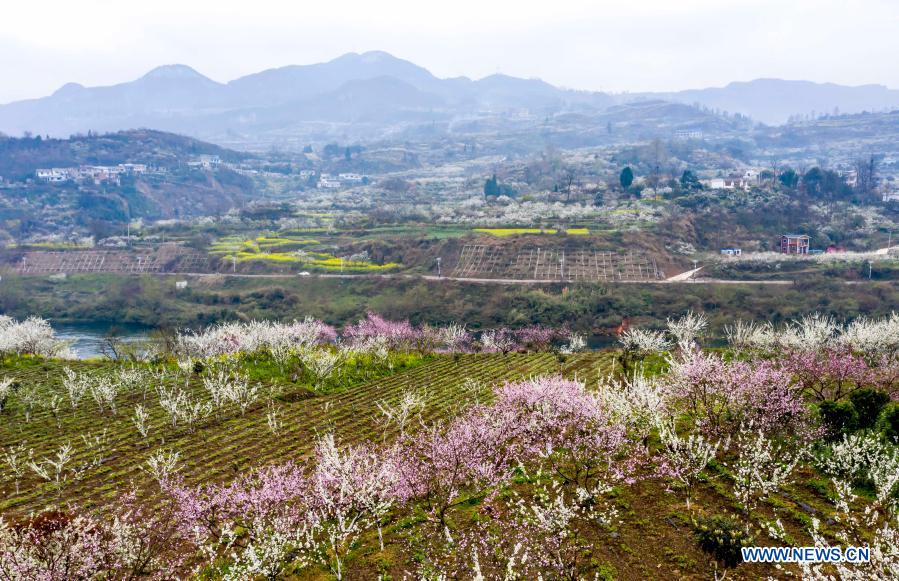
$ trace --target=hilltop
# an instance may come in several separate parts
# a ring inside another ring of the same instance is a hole
[[[65,167],[84,165],[113,165],[121,163],[137,163],[172,169],[176,168],[187,159],[201,155],[217,155],[224,161],[238,161],[249,157],[245,154],[178,134],[145,129],[137,129],[104,134],[91,133],[74,135],[67,139],[44,138],[40,136],[19,138],[0,136],[0,175],[10,181],[28,179],[38,168]]]
[[[68,139],[32,137],[14,138],[0,137],[0,188],[0,238],[23,239],[31,235],[43,233],[59,236],[76,231],[89,231],[100,237],[120,233],[120,225],[137,218],[176,218],[223,213],[234,207],[240,207],[253,196],[256,187],[251,179],[226,167],[247,158],[244,154],[183,136],[151,130],[131,130],[108,134],[75,135]],[[204,168],[193,161],[204,156],[215,160],[217,165]],[[53,169],[55,180],[37,179],[37,171]]]

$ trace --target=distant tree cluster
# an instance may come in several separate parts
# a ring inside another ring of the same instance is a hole
[[[506,196],[512,197],[516,196],[518,192],[511,186],[507,184],[501,184],[498,180],[496,174],[494,174],[484,182],[484,193],[485,197],[497,197],[505,195]]]
[[[330,143],[325,145],[322,151],[324,156],[331,158],[343,156],[347,160],[349,160],[363,152],[365,148],[360,145],[341,146],[339,143]]]

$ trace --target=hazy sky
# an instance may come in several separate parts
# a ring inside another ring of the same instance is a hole
[[[723,85],[734,80],[773,77],[856,84],[878,83],[899,89],[899,0],[553,0],[531,1],[455,0],[449,3],[424,0],[258,0],[235,2],[224,0],[4,0],[0,13],[0,102],[47,95],[69,80],[92,86],[129,81],[160,64],[183,63],[220,82],[270,67],[325,61],[350,51],[383,50],[421,65],[441,77],[465,75],[476,79],[496,72],[542,79],[564,87],[611,91],[671,90]]]

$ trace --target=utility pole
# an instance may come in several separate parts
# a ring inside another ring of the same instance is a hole
[[[441,257],[437,257],[436,260],[438,275],[438,277],[442,277],[441,268]]]
[[[873,264],[871,260],[868,261],[869,271],[869,280],[873,279],[872,278],[872,268]]]

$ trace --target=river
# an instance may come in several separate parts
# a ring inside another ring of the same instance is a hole
[[[50,321],[57,337],[69,343],[70,349],[78,359],[85,359],[103,356],[103,347],[106,338],[110,331],[114,331],[116,336],[120,340],[130,342],[146,340],[153,329],[141,325],[92,322],[88,323],[62,323]]]

